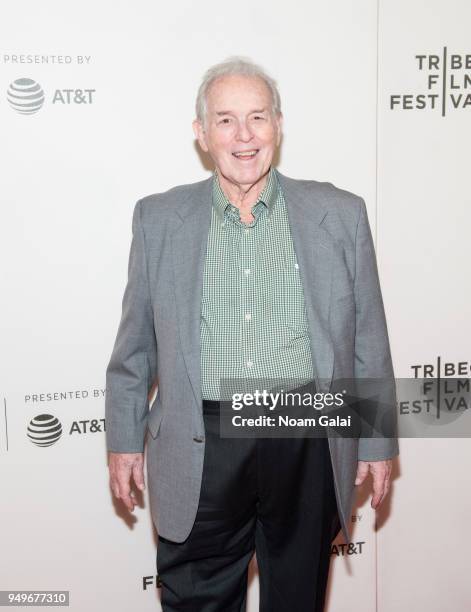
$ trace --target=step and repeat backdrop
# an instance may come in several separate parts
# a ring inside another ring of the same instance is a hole
[[[156,536],[150,516],[147,492],[133,515],[113,501],[108,482],[104,411],[105,373],[117,329],[126,279],[133,206],[140,197],[209,176],[210,169],[200,156],[191,129],[197,87],[206,68],[234,54],[247,56],[264,66],[279,81],[285,124],[278,168],[294,178],[326,180],[365,197],[375,243],[396,373],[403,378],[470,376],[469,267],[471,214],[469,180],[471,121],[471,4],[465,0],[299,0],[294,4],[278,0],[230,3],[140,0],[5,2],[0,7],[1,250],[0,511],[0,590],[66,590],[73,612],[160,610],[156,573]],[[353,542],[347,546],[340,535],[332,546],[327,609],[333,612],[468,611],[471,599],[468,571],[471,451],[468,438],[437,437],[401,439],[390,496],[377,513],[370,508],[371,481],[359,488],[352,512]],[[258,610],[258,576],[255,556],[250,567],[248,612]],[[33,432],[46,427],[52,434],[48,443],[38,442]],[[403,410],[399,419],[411,418],[412,410]]]

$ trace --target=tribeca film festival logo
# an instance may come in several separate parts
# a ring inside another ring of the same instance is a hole
[[[401,416],[414,415],[426,417],[429,424],[434,421],[437,425],[441,422],[445,424],[457,419],[465,414],[471,406],[470,401],[471,383],[471,363],[466,361],[444,361],[439,355],[434,363],[410,365],[413,375],[412,381],[419,384],[415,388],[420,390],[420,396],[412,397],[399,403],[399,412]]]
[[[443,47],[441,54],[415,54],[414,59],[415,67],[422,79],[420,90],[415,92],[397,93],[391,94],[389,101],[390,110],[434,110],[440,112],[443,117],[449,112],[454,110],[471,108],[471,54],[460,54],[449,52],[447,47]]]
[[[27,438],[34,444],[39,447],[46,447],[55,444],[61,437],[63,432],[63,428],[59,419],[52,414],[43,413],[32,418],[27,427]],[[104,417],[97,419],[88,419],[73,421],[68,432],[69,436],[76,434],[85,434],[104,433],[106,429]]]
[[[43,88],[39,83],[30,78],[23,77],[17,79],[10,84],[7,90],[7,99],[10,107],[19,113],[25,115],[31,115],[37,113],[43,106],[46,101],[50,101],[51,105],[91,105],[94,101],[95,89],[55,89],[49,99],[47,98]]]

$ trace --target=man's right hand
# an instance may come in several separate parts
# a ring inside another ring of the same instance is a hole
[[[137,504],[135,496],[131,489],[131,479],[133,479],[138,489],[144,492],[145,486],[143,465],[144,463],[144,453],[119,453],[109,452],[109,463],[110,485],[115,497],[123,501],[128,510],[132,512]]]

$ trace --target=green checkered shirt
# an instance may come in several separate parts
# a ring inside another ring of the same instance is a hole
[[[220,400],[220,379],[295,379],[304,381],[313,380],[313,371],[308,324],[298,264],[293,246],[285,201],[275,173],[271,167],[266,185],[252,211],[255,220],[246,225],[240,220],[239,209],[231,204],[221,189],[216,171],[213,180],[213,201],[204,272],[201,317],[201,375],[202,395],[204,399]]]

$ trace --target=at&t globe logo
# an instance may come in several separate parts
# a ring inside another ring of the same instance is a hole
[[[43,89],[38,83],[31,79],[27,78],[19,78],[12,82],[8,88],[7,93],[7,100],[12,108],[21,114],[28,115],[33,114],[40,110],[43,105],[45,97]]]
[[[32,443],[38,446],[43,447],[50,446],[58,441],[62,433],[62,426],[58,418],[49,414],[42,414],[33,418],[30,422],[27,429],[27,436]]]

